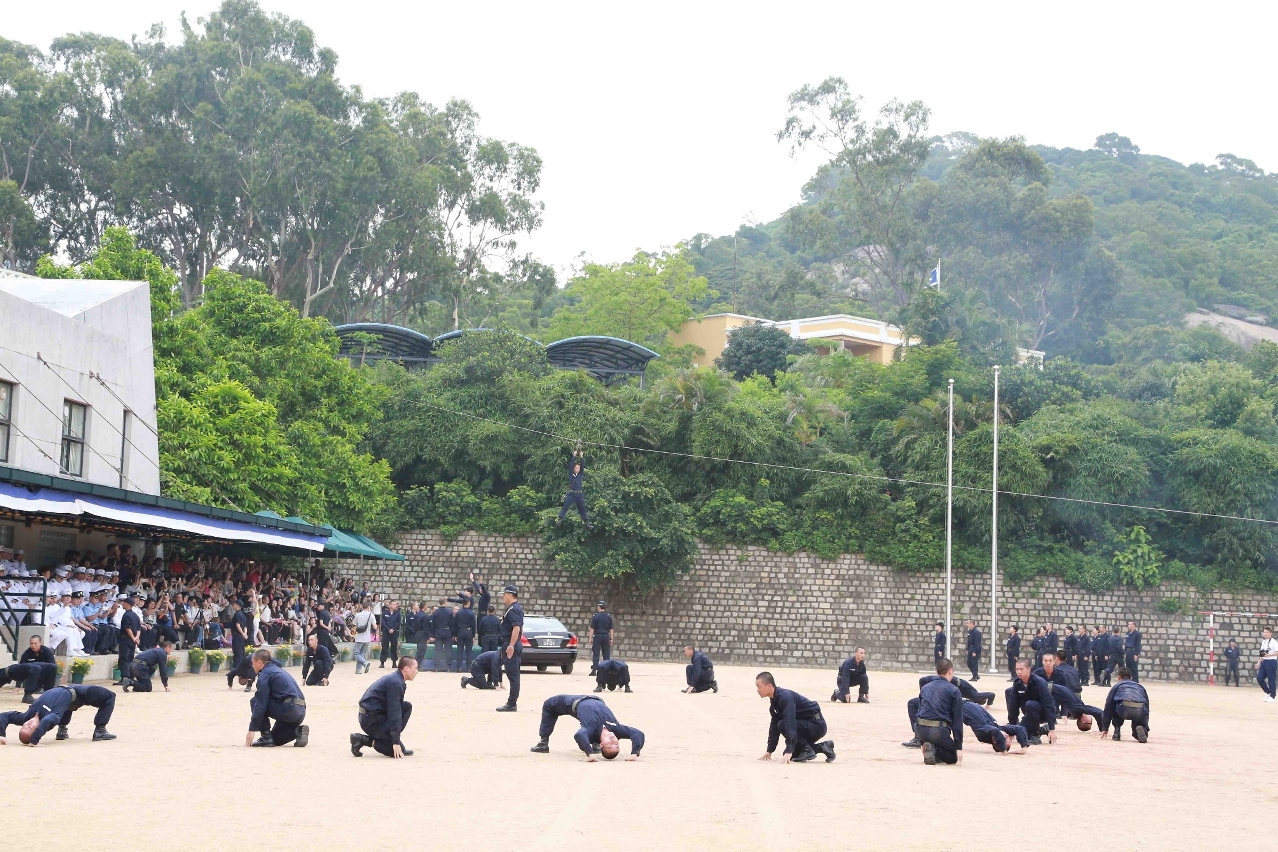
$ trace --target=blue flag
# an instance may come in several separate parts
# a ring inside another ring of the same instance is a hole
[[[931,271],[929,281],[929,286],[937,287],[939,290],[940,282],[940,275],[939,262],[938,265]]]

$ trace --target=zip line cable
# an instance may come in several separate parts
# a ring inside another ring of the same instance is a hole
[[[804,467],[774,463],[734,459],[577,439],[572,439],[553,433],[516,425],[418,400],[415,404],[443,412],[561,441],[566,443],[698,460],[747,465],[765,468],[844,477],[945,489],[947,484],[927,481]],[[1216,519],[1258,523],[1278,526],[1278,520],[1175,509],[1005,490],[998,490],[997,495],[1030,498],[1069,503]],[[954,489],[977,493],[992,494],[994,489],[954,484]]]

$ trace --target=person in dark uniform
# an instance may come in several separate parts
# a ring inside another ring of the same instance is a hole
[[[982,692],[965,680],[953,675],[949,682],[959,689],[960,694],[964,701],[975,704],[992,706],[995,696],[993,692]],[[910,720],[911,731],[916,731],[916,722],[919,699],[916,697],[907,702],[907,714]],[[920,691],[928,684],[935,680],[942,679],[940,675],[932,674],[920,677],[918,682]],[[910,741],[902,742],[902,746],[914,748],[920,747],[921,743],[916,734]]]
[[[1034,656],[1034,668],[1041,667],[1041,663],[1045,641],[1044,637],[1045,631],[1044,627],[1039,627],[1036,631],[1035,636],[1031,639],[1030,646]]]
[[[1089,674],[1091,663],[1091,639],[1085,627],[1081,624],[1077,629],[1077,633],[1075,641],[1076,664],[1080,677],[1082,686],[1089,686]]]
[[[246,656],[238,666],[231,667],[228,671],[227,675],[228,689],[233,687],[236,681],[244,687],[244,692],[251,692],[257,673],[253,667],[251,657]]]
[[[619,739],[631,740],[631,753],[627,760],[637,760],[645,743],[645,736],[641,730],[620,724],[613,713],[602,700],[592,695],[557,695],[549,698],[543,703],[538,743],[529,750],[534,753],[549,753],[548,741],[556,726],[559,717],[569,715],[581,723],[573,738],[589,762],[596,762],[595,753],[601,754],[605,759],[612,760],[620,753]]]
[[[1009,682],[1015,679],[1015,662],[1020,657],[1021,638],[1018,625],[1012,625],[1009,630],[1005,648],[1007,665],[1009,674]]]
[[[121,619],[118,641],[118,650],[117,667],[122,678],[113,685],[123,685],[124,678],[129,675],[141,633],[141,621],[134,608],[134,598],[130,595],[123,595],[120,600],[125,610]]]
[[[469,666],[469,675],[461,677],[461,685],[463,689],[469,686],[484,690],[500,688],[504,689],[502,682],[501,652],[495,650],[480,653]]]
[[[142,652],[135,657],[128,675],[124,677],[122,687],[125,692],[148,693],[153,691],[152,678],[158,670],[164,690],[169,692],[167,668],[168,658],[174,644],[167,639],[162,644]]]
[[[471,579],[472,587],[474,591],[476,603],[476,613],[481,617],[486,613],[490,612],[491,597],[488,586],[483,575],[471,573]]]
[[[584,470],[584,455],[579,448],[573,451],[569,466],[569,487],[567,491],[556,523],[562,523],[570,507],[576,507],[583,524],[588,531],[592,531],[593,527],[589,521],[584,496],[583,484]]]
[[[454,630],[458,651],[458,659],[453,662],[453,671],[464,671],[468,669],[472,661],[474,639],[476,628],[476,620],[472,600],[468,595],[464,600],[460,609],[454,615]]]
[[[925,684],[919,691],[915,732],[916,737],[921,743],[924,763],[928,765],[943,764],[961,764],[963,757],[963,699],[959,690],[953,683],[953,666],[950,660],[943,658],[936,663],[937,678]]]
[[[706,655],[690,645],[684,647],[684,652],[690,663],[686,668],[686,679],[687,685],[683,693],[698,693],[711,690],[717,693],[717,682],[714,677],[713,665]]]
[[[1121,740],[1121,728],[1124,720],[1131,721],[1133,737],[1140,743],[1147,742],[1149,730],[1149,700],[1145,688],[1131,678],[1131,671],[1124,666],[1118,666],[1114,673],[1118,680],[1109,691],[1101,719],[1101,739],[1109,738],[1110,724],[1114,726],[1113,741]]]
[[[495,612],[495,607],[488,606],[479,621],[478,631],[479,637],[479,645],[481,652],[496,651],[500,646],[501,623]]]
[[[1056,651],[1060,649],[1060,641],[1053,623],[1047,623],[1044,637],[1044,644],[1043,649],[1045,653],[1050,653],[1055,654]]]
[[[835,760],[834,740],[820,740],[828,731],[819,704],[791,690],[777,687],[773,675],[765,670],[756,676],[756,691],[760,697],[769,699],[770,720],[767,749],[760,759],[771,760],[780,738],[784,736],[785,744],[782,762],[805,762],[815,759],[817,752],[825,755],[827,763]]]
[[[1236,641],[1232,638],[1224,651],[1224,655],[1227,666],[1225,680],[1225,686],[1228,686],[1231,675],[1237,688],[1239,685],[1239,665],[1241,650]]]
[[[56,659],[51,649],[44,645],[41,637],[34,633],[29,639],[29,647],[22,652],[18,664],[28,666],[24,687],[23,703],[28,704],[33,703],[33,696],[56,686],[57,676]],[[17,677],[10,677],[11,680],[17,681]]]
[[[968,668],[972,675],[972,682],[980,680],[979,668],[983,647],[983,637],[974,620],[968,620],[965,648]]]
[[[595,675],[600,659],[611,660],[611,648],[615,632],[612,616],[606,611],[606,601],[600,600],[597,604],[597,611],[592,617],[589,623],[589,637],[592,647],[592,659],[591,676]]]
[[[33,704],[36,694],[44,691],[40,686],[45,673],[45,663],[15,663],[6,668],[0,668],[0,688],[10,683],[21,684],[24,691],[22,703],[27,704]],[[54,678],[56,681],[56,663],[52,666]]]
[[[1077,641],[1073,626],[1069,625],[1065,625],[1065,637],[1063,641],[1064,662],[1076,667]]]
[[[380,625],[382,636],[382,647],[380,657],[380,667],[385,668],[386,659],[397,660],[399,643],[402,634],[403,614],[398,610],[398,600],[392,600],[382,614]],[[438,646],[436,652],[436,660],[438,664]]]
[[[1142,651],[1142,637],[1134,621],[1129,621],[1127,625],[1127,632],[1124,638],[1123,648],[1124,652],[1124,664],[1129,670],[1131,674],[1130,679],[1135,682],[1139,683],[1138,670],[1139,657]]]
[[[1108,657],[1106,667],[1105,685],[1110,685],[1114,669],[1123,664],[1124,648],[1124,637],[1120,634],[1120,627],[1114,627],[1108,638]]]
[[[1098,626],[1093,629],[1090,648],[1091,653],[1092,681],[1097,685],[1102,685],[1107,653],[1107,645],[1106,632],[1104,626]]]
[[[510,686],[506,703],[496,708],[498,712],[516,712],[520,690],[520,668],[522,661],[522,638],[524,618],[524,612],[518,601],[518,588],[513,585],[507,585],[503,591],[503,600],[507,608],[500,622],[500,646],[505,674]]]
[[[594,692],[602,692],[606,688],[611,691],[622,686],[625,693],[631,693],[629,666],[624,661],[610,659],[601,661],[595,672],[597,685]]]
[[[934,624],[935,629],[934,636],[934,662],[937,663],[946,658],[946,654],[947,638],[944,624],[938,621]]]
[[[836,679],[836,688],[831,697],[831,702],[851,703],[850,689],[854,685],[858,687],[858,694],[857,703],[869,703],[868,692],[868,676],[865,665],[866,650],[858,646],[854,652],[854,656],[844,660],[839,669]]]
[[[1009,724],[1022,724],[1020,720],[1023,714],[1025,720],[1023,724],[1029,734],[1031,745],[1041,745],[1041,729],[1045,724],[1048,730],[1049,743],[1054,744],[1056,740],[1055,723],[1057,715],[1055,711],[1056,703],[1048,682],[1032,672],[1030,660],[1021,658],[1016,664],[1016,679],[1005,693]]]
[[[246,656],[246,646],[250,640],[248,633],[249,627],[249,620],[247,615],[243,610],[240,598],[235,598],[232,602],[233,612],[230,625],[230,629],[232,644],[232,666],[237,668]]]
[[[260,649],[251,656],[252,664],[257,676],[257,689],[250,703],[251,717],[245,741],[245,746],[260,747],[278,747],[293,742],[295,747],[306,747],[309,736],[309,726],[305,725],[306,703],[299,684],[273,659],[270,650]],[[255,732],[260,735],[254,740]]]
[[[433,671],[447,671],[449,667],[450,652],[454,634],[454,613],[447,605],[446,598],[440,598],[431,618],[433,626],[435,649]]]
[[[73,697],[70,705],[61,718],[56,736],[57,740],[69,739],[69,727],[75,711],[87,705],[97,709],[94,719],[94,732],[91,738],[93,742],[114,740],[116,736],[108,731],[106,727],[112,716],[115,704],[116,697],[114,692],[103,687],[93,685],[73,684],[62,688],[70,691]]]
[[[378,753],[391,758],[411,756],[414,752],[402,744],[402,733],[411,718],[412,704],[404,699],[407,684],[418,675],[417,659],[407,656],[399,658],[395,671],[378,679],[364,693],[360,700],[358,721],[363,733],[351,733],[350,740],[352,755],[362,757],[361,748],[371,747]]]
[[[427,649],[434,640],[433,609],[426,601],[421,601],[419,610],[416,616],[417,622],[416,628],[418,637],[414,655],[417,662],[419,671],[423,668],[427,653]]]
[[[332,655],[326,647],[320,645],[316,634],[312,633],[307,639],[307,649],[303,662],[303,678],[306,686],[328,685],[329,677],[334,667]]]

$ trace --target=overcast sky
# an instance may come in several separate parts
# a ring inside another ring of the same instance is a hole
[[[785,117],[787,94],[803,84],[838,74],[875,109],[888,98],[921,99],[933,109],[932,130],[1023,136],[1033,143],[1087,148],[1098,134],[1117,130],[1143,149],[1189,163],[1231,152],[1278,171],[1278,129],[1273,100],[1273,36],[1278,17],[1275,4],[1071,3],[1067,4],[789,3],[522,3],[269,0],[264,8],[304,20],[340,56],[339,77],[378,97],[411,88],[437,104],[455,96],[470,100],[482,116],[482,132],[536,147],[545,162],[540,198],[545,202],[545,225],[526,245],[562,270],[579,254],[602,263],[627,258],[634,250],[669,246],[698,232],[731,233],[742,221],[769,221],[797,201],[799,188],[819,162],[811,157],[794,160],[774,136]],[[90,30],[127,39],[162,21],[174,37],[180,10],[194,20],[217,6],[214,0],[131,0],[115,3],[52,1],[8,4],[0,17],[0,35],[44,47],[66,31]]]

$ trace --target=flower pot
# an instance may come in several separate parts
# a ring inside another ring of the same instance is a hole
[[[195,674],[199,674],[203,664],[201,663],[189,663],[189,669],[190,673]]]
[[[117,681],[121,680],[121,671],[118,665],[113,666],[112,677],[112,681]]]
[[[176,664],[171,664],[166,665],[167,675],[172,678],[176,673]]]
[[[211,661],[208,664],[209,672],[216,673],[220,670],[221,662]]]
[[[73,684],[82,684],[84,681],[85,674],[81,673],[73,672],[71,678]]]

